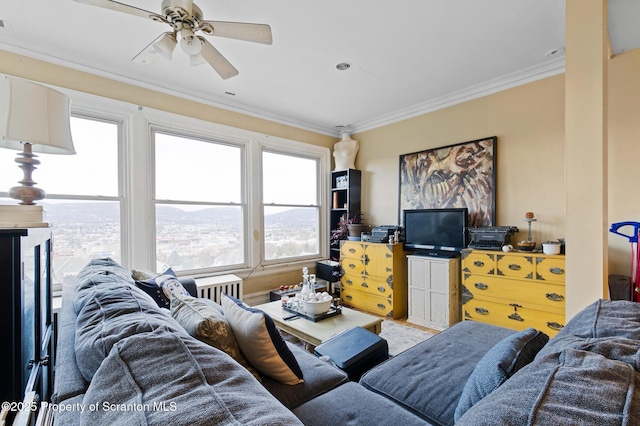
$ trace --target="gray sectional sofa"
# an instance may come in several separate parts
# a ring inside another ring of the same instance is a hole
[[[245,332],[240,320],[260,326],[255,339],[237,339],[249,365],[225,345],[220,346],[198,335],[191,326],[185,326],[174,309],[161,308],[153,298],[136,286],[129,273],[111,259],[97,259],[88,264],[78,277],[74,288],[65,289],[60,317],[54,396],[56,425],[149,425],[153,424],[192,425],[246,424],[265,425],[481,425],[568,424],[629,425],[640,424],[640,303],[599,301],[581,311],[552,341],[534,330],[520,332],[469,321],[460,323],[368,371],[358,383],[349,381],[345,373],[295,346],[285,343],[269,332],[272,323],[260,313],[227,300],[225,310],[207,301],[228,322],[235,335]],[[225,334],[217,325],[207,328],[208,332]],[[261,344],[249,353],[246,344]],[[286,376],[268,369],[286,369]],[[293,373],[296,384],[285,384]],[[180,296],[195,306],[202,303]]]

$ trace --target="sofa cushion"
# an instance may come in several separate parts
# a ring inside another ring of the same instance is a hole
[[[353,382],[348,382],[332,390],[301,405],[293,410],[296,416],[307,426],[346,425],[367,425],[414,426],[430,424],[382,396],[371,392]]]
[[[114,344],[130,335],[151,331],[163,326],[171,329],[179,333],[186,333],[176,321],[169,315],[169,311],[160,309],[153,301],[140,290],[127,282],[123,282],[118,278],[114,281],[105,281],[105,279],[113,276],[96,275],[93,282],[100,282],[88,298],[89,290],[82,297],[82,303],[75,303],[82,308],[78,313],[75,334],[75,349],[78,368],[86,380],[90,381],[104,359],[109,353]]]
[[[56,360],[55,371],[54,392],[51,397],[52,403],[58,403],[85,393],[89,384],[84,377],[79,369],[76,361],[75,348],[76,315],[73,303],[73,288],[69,285],[63,285],[62,305],[57,319],[58,323],[56,337],[57,342],[56,349]]]
[[[155,300],[158,305],[163,308],[170,309],[171,299],[173,293],[178,294],[189,295],[189,292],[185,289],[172,268],[169,268],[162,273],[151,278],[135,282],[136,286],[137,286]]]
[[[473,321],[463,321],[392,358],[364,374],[360,381],[362,385],[390,399],[433,424],[440,425],[454,425],[454,413],[465,384],[479,360],[497,343],[516,331],[496,326]]]
[[[575,315],[556,336],[553,340],[570,335],[586,338],[621,337],[637,340],[640,340],[640,304],[635,302],[627,301],[614,301],[601,299],[588,306]]]
[[[75,293],[73,301],[76,314],[80,311],[86,300],[90,299],[97,290],[97,287],[105,283],[126,283],[134,287],[134,282],[126,270],[111,258],[101,258],[97,259],[92,259],[78,274],[75,281]]]
[[[300,425],[299,420],[266,391],[250,373],[224,353],[185,334],[179,334],[163,327],[150,332],[131,336],[116,343],[96,374],[84,397],[83,403],[87,407],[93,406],[99,408],[94,410],[87,409],[82,414],[81,424],[94,425],[122,424],[133,425],[200,425],[226,424],[263,425]],[[157,369],[166,366],[160,373]]]
[[[244,367],[248,369],[257,379],[261,380],[259,373],[252,367],[242,353],[231,328],[221,309],[211,306],[216,303],[207,299],[201,299],[181,294],[174,294],[171,300],[171,307],[170,311],[173,318],[186,330],[188,334],[207,344],[223,351],[229,355]]]
[[[539,352],[538,357],[543,357],[552,353],[556,353],[568,348],[580,348],[584,342],[596,340],[600,341],[612,338],[621,338],[640,341],[640,303],[625,301],[598,300],[577,313],[555,337]]]
[[[239,300],[223,293],[222,300],[222,305],[224,313],[231,327],[242,352],[252,365],[263,374],[288,385],[294,385],[303,382],[303,374],[295,358],[277,330],[273,321],[269,316],[261,310],[249,307]]]
[[[474,426],[507,424],[520,425],[622,425],[640,424],[640,373],[628,364],[607,358],[597,353],[572,349],[565,350],[539,358],[518,372],[500,387],[475,405],[461,417],[456,426]]]
[[[466,383],[455,411],[454,419],[457,421],[469,408],[496,389],[520,369],[531,362],[539,351],[549,340],[547,335],[532,328],[528,328],[515,334],[510,335],[499,342],[480,359]]]
[[[348,381],[348,377],[345,372],[325,362],[308,352],[290,343],[286,343],[296,359],[304,376],[304,382],[294,385],[287,385],[265,376],[262,382],[263,386],[288,408],[291,409]]]

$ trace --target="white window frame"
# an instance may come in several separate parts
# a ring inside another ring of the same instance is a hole
[[[155,142],[154,133],[163,133],[178,137],[203,141],[202,143],[217,143],[241,148],[241,203],[230,203],[241,207],[243,214],[243,228],[247,230],[247,211],[249,207],[247,201],[247,154],[250,144],[249,140],[231,137],[216,132],[216,129],[201,122],[197,123],[183,117],[171,119],[171,126],[165,125],[163,121],[157,120],[156,112],[146,114],[146,116],[152,116],[149,121],[149,142],[152,161],[151,172],[152,189],[151,198],[152,205],[151,212],[151,219],[153,240],[151,244],[154,260],[156,255],[156,220],[155,215],[157,203],[168,204],[182,204],[174,200],[158,200],[155,195]],[[249,255],[249,243],[248,232],[245,232],[243,244],[244,248],[244,263],[216,268],[180,271],[192,275],[206,273],[225,272],[250,268]],[[201,204],[205,207],[216,203],[200,203],[187,200],[183,200],[187,204]],[[190,155],[186,151],[184,155]],[[198,128],[194,129],[197,124]]]
[[[323,157],[321,151],[316,152],[308,150],[308,147],[302,147],[297,144],[283,144],[261,143],[260,148],[260,176],[262,176],[262,153],[267,152],[291,156],[308,159],[312,159],[317,162],[316,179],[316,192],[317,196],[315,204],[307,206],[317,208],[319,213],[319,243],[318,247],[319,251],[318,255],[297,256],[293,258],[285,258],[268,260],[264,259],[262,265],[275,265],[285,263],[289,264],[314,260],[323,255],[328,238],[329,231],[326,227],[326,220],[323,228],[323,191],[327,189],[320,184],[328,180],[323,177]],[[259,209],[261,220],[265,220],[263,214],[265,206],[269,206],[271,204],[264,204],[262,197],[262,192],[260,189],[260,202]],[[265,249],[265,242],[262,238],[261,251],[261,256],[264,257]],[[262,223],[262,229],[264,233],[264,223]]]
[[[199,277],[228,273],[257,276],[295,270],[316,260],[328,258],[329,212],[328,207],[331,158],[329,148],[215,123],[65,89],[59,89],[70,96],[72,114],[86,118],[119,123],[119,197],[121,205],[121,248],[122,264],[127,268],[141,268],[155,270],[155,203],[154,178],[155,174],[154,147],[152,131],[156,131],[239,146],[244,150],[243,166],[242,201],[245,231],[245,264],[228,267],[179,272]],[[264,232],[261,173],[262,153],[263,148],[272,152],[318,159],[317,185],[319,212],[319,256],[305,256],[264,261]]]

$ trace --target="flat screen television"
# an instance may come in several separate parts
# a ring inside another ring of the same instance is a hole
[[[404,246],[405,250],[432,256],[453,257],[459,255],[460,251],[467,246],[468,241],[467,237],[468,215],[468,208],[446,208],[444,209],[417,209],[403,210],[403,216]]]

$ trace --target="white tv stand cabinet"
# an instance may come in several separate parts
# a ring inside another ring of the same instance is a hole
[[[437,330],[443,330],[455,323],[461,321],[460,298],[460,258],[442,258],[417,255],[408,255],[408,322]]]

